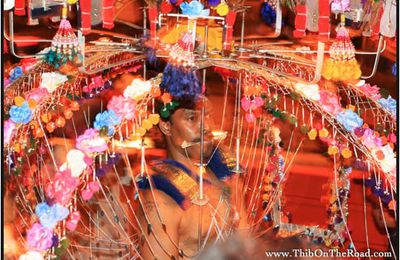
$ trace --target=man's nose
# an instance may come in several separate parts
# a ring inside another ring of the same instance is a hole
[[[207,116],[204,119],[204,132],[210,134],[211,132],[214,128],[214,121],[211,117]]]

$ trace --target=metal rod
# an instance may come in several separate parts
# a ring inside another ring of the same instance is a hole
[[[242,15],[242,21],[241,32],[240,45],[240,49],[243,49],[244,40],[244,36],[245,22],[245,12],[243,12]]]
[[[370,75],[368,76],[363,76],[359,77],[362,79],[368,79],[372,77],[376,74],[377,68],[377,66],[379,62],[381,52],[381,48],[383,39],[383,37],[384,36],[380,35],[378,44],[378,48],[375,54],[376,54],[375,59],[374,66],[372,71]],[[386,47],[386,41],[384,41],[385,45],[385,49]]]
[[[200,190],[199,199],[202,200],[203,198],[203,173],[204,175],[203,169],[204,171],[203,165],[204,155],[203,157],[204,147],[204,130],[205,110],[205,96],[204,98],[205,90],[205,85],[206,69],[203,69],[203,83],[202,81],[203,88],[202,105],[201,112],[200,139],[200,160],[199,179],[199,185]]]
[[[204,41],[204,49],[202,57],[205,58],[209,57],[208,56],[208,48],[207,50],[208,46],[208,24],[205,25]]]
[[[214,16],[192,16],[180,14],[170,13],[168,14],[161,14],[159,15],[159,19],[160,21],[162,16],[175,17],[179,17],[191,19],[201,19],[218,20],[225,21],[225,19],[224,17]]]
[[[29,58],[36,57],[40,55],[44,55],[45,54],[27,55],[21,56],[15,53],[14,46],[14,36],[13,19],[13,12],[12,10],[9,14],[9,24],[10,38],[11,38],[10,42],[10,46],[11,52],[15,57],[23,59],[24,58]]]
[[[146,8],[143,8],[143,36],[146,36],[147,32],[147,15]]]
[[[237,90],[238,93],[237,98],[238,109],[237,110],[237,118],[238,118],[236,143],[236,170],[239,171],[240,167],[240,144],[240,113],[241,105],[240,107],[241,93],[242,75],[242,73],[240,73],[239,76],[239,78]]]

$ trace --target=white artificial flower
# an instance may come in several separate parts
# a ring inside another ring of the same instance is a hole
[[[19,260],[42,260],[44,259],[42,254],[40,252],[34,251],[28,251],[28,252],[24,254],[19,257]]]
[[[320,100],[319,87],[317,84],[308,84],[296,83],[294,86],[295,90],[300,94],[303,96],[315,101],[319,101]]]
[[[271,130],[271,133],[274,143],[279,143],[281,142],[280,133],[280,129],[277,127],[272,126],[270,132]]]
[[[396,169],[396,156],[393,150],[389,144],[385,145],[385,146],[375,149],[372,150],[372,153],[374,157],[379,163],[380,164],[382,169],[385,173],[389,173],[393,171],[393,169]],[[381,159],[378,159],[377,153],[378,151],[382,151],[384,155],[384,158],[380,160]]]
[[[47,73],[42,73],[41,77],[42,79],[40,85],[41,88],[45,88],[51,93],[55,90],[63,83],[68,80],[67,76],[59,73],[53,72],[45,72]]]
[[[359,82],[354,85],[358,87],[364,86],[366,82],[364,81],[366,80],[360,80]]]
[[[84,160],[85,154],[81,151],[76,149],[72,149],[68,152],[67,157],[67,162],[62,165],[61,164],[60,171],[66,170],[67,168],[70,169],[72,178],[73,177],[79,177],[80,175],[84,170],[87,166],[86,162]]]
[[[131,98],[135,100],[140,99],[141,97],[151,91],[151,84],[149,81],[145,81],[141,79],[134,79],[130,85],[124,90],[124,97]]]

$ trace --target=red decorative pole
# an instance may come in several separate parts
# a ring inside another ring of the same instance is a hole
[[[115,11],[114,4],[115,0],[103,0],[103,28],[110,29],[114,28]]]
[[[81,29],[83,34],[87,34],[90,32],[91,28],[91,1],[89,0],[85,1],[80,1],[81,15]]]
[[[225,39],[223,45],[223,49],[225,50],[229,50],[231,46],[231,44],[233,33],[233,26],[235,22],[236,18],[236,12],[234,11],[229,11],[225,19],[226,26],[225,24],[226,32]]]
[[[157,21],[158,11],[157,6],[149,6],[148,9],[148,13],[150,24],[150,32],[151,40],[156,40],[156,27],[158,22]]]
[[[330,36],[330,29],[331,31],[330,24],[330,7],[329,0],[319,0],[319,10],[318,27],[319,35],[321,40],[329,40]]]
[[[306,20],[307,16],[306,11],[306,6],[304,5],[296,5],[296,9],[295,26],[295,30],[293,33],[293,37],[298,38],[304,37],[306,32]]]

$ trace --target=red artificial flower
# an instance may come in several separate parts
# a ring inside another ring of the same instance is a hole
[[[169,2],[163,1],[161,4],[161,13],[164,14],[170,13],[172,11],[173,7]]]

